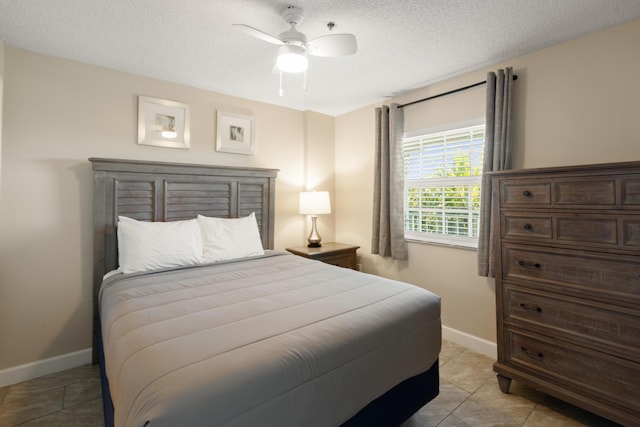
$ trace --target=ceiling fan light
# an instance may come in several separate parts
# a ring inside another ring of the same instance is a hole
[[[277,65],[280,70],[284,72],[295,73],[306,71],[308,67],[308,60],[304,50],[302,47],[291,45],[287,45],[280,48],[280,53],[277,59]]]

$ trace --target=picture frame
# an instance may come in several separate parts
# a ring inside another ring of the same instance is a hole
[[[143,96],[138,96],[138,144],[168,148],[190,149],[190,110],[189,105],[173,101]]]
[[[253,131],[253,117],[248,115],[243,115],[217,111],[216,147],[216,151],[236,154],[251,155],[255,155],[255,147]]]

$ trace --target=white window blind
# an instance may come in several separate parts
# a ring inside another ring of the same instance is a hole
[[[405,238],[410,239],[423,240],[441,243],[477,247],[480,201],[480,192],[485,126],[480,125],[442,132],[428,134],[404,139],[403,148],[405,171]]]

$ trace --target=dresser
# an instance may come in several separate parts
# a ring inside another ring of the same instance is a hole
[[[327,243],[322,243],[322,247],[313,247],[303,246],[287,248],[286,250],[296,255],[324,262],[329,264],[352,269],[357,270],[357,257],[356,252],[359,247],[352,245],[334,242],[329,242]]]
[[[640,162],[492,172],[494,241],[496,246],[496,292],[498,360],[494,365],[501,390],[507,394],[512,380],[520,381],[549,394],[624,425],[640,426]]]

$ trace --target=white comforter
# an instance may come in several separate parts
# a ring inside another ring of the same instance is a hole
[[[161,427],[192,426],[336,426],[346,421],[371,401],[404,380],[429,369],[437,359],[441,343],[440,298],[421,288],[283,253],[233,262],[145,274],[117,275],[104,281],[100,304],[107,373],[115,411],[115,425]]]

